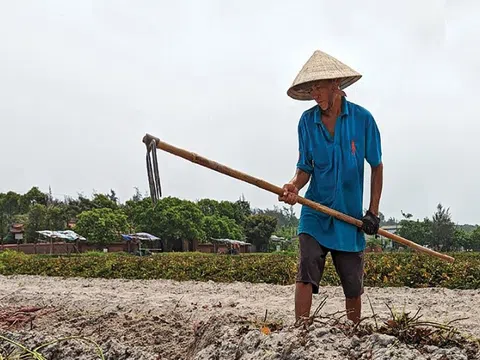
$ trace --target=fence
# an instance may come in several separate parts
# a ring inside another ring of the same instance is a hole
[[[28,254],[64,254],[81,253],[89,251],[101,251],[106,248],[108,252],[136,252],[138,249],[138,245],[129,241],[120,243],[115,243],[107,245],[103,245],[89,244],[81,241],[64,243],[66,242],[43,243],[11,244],[6,244],[0,245],[0,251],[11,250],[21,252]],[[207,253],[211,253],[228,252],[228,247],[224,244],[210,243],[206,244],[195,241],[191,242],[185,241],[182,244],[183,248],[175,251],[197,251]],[[254,252],[255,248],[253,246],[245,245],[240,245],[239,249],[240,253],[245,253]],[[145,248],[145,244],[143,244],[141,248]]]
[[[200,243],[196,245],[196,251],[207,253],[211,253],[228,252],[228,248],[226,245],[222,244],[202,244]],[[250,246],[244,245],[240,245],[239,249],[240,253],[246,253],[251,252],[251,250]]]
[[[108,252],[132,252],[136,250],[135,244],[130,244],[130,242],[119,243],[115,243],[103,246],[94,244],[89,244],[82,242],[73,243],[57,242],[52,243],[20,244],[4,244],[0,245],[0,251],[11,250],[21,252],[28,254],[62,254],[81,253],[89,251],[101,251],[106,248]]]

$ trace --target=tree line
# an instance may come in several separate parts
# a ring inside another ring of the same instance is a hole
[[[272,249],[274,245],[269,242],[272,234],[288,239],[295,236],[299,220],[290,206],[275,206],[271,209],[252,208],[249,201],[242,197],[235,201],[220,201],[212,199],[203,199],[195,201],[184,200],[173,197],[162,198],[154,207],[149,196],[143,196],[137,188],[132,197],[122,204],[113,189],[108,193],[94,193],[89,197],[79,193],[77,197],[55,198],[51,192],[43,192],[37,187],[33,187],[23,195],[15,192],[0,193],[0,239],[5,243],[17,243],[8,230],[13,223],[23,223],[25,230],[24,242],[34,242],[38,240],[37,230],[66,230],[70,221],[75,223],[75,231],[93,243],[106,244],[118,241],[120,233],[148,232],[157,236],[172,246],[183,240],[197,240],[201,242],[208,242],[213,238],[224,238],[242,240],[252,243],[260,250]],[[398,225],[398,234],[419,244],[443,251],[469,250],[480,251],[480,227],[473,225],[456,225],[449,210],[439,203],[432,217],[414,221],[413,214],[402,212],[403,219],[387,218],[380,213],[381,226]],[[287,241],[282,249],[291,250],[296,248],[296,243]]]
[[[279,236],[294,235],[298,222],[292,207],[275,207],[271,209],[254,209],[243,196],[236,201],[219,201],[211,199],[192,201],[171,197],[162,198],[154,206],[150,198],[142,195],[137,188],[133,197],[121,204],[113,189],[108,194],[95,193],[90,197],[79,194],[76,198],[70,197],[59,199],[52,196],[51,191],[44,193],[38,187],[34,187],[24,194],[19,194],[14,192],[0,193],[0,237],[4,243],[17,243],[15,239],[9,231],[10,226],[15,223],[24,224],[25,234],[23,242],[37,242],[39,230],[66,230],[70,222],[75,224],[74,231],[83,236],[91,243],[106,244],[119,241],[121,233],[147,232],[157,236],[166,242],[167,247],[174,248],[183,240],[196,240],[200,242],[208,242],[212,239],[224,238],[248,241],[261,250],[268,250],[270,236],[274,234]]]
[[[465,250],[480,251],[480,227],[476,225],[468,225],[470,224],[459,225],[454,222],[449,208],[444,207],[440,202],[437,206],[431,218],[426,217],[422,220],[413,220],[413,214],[402,211],[402,219],[398,220],[391,217],[386,219],[384,215],[380,213],[381,226],[398,226],[398,234],[401,236],[419,244],[440,251],[460,251]],[[398,248],[398,244],[394,243],[394,248]]]

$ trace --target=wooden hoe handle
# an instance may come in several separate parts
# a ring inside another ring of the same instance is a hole
[[[251,184],[258,187],[281,196],[284,192],[283,188],[279,187],[268,182],[231,168],[213,161],[194,153],[174,146],[164,142],[153,136],[146,134],[142,141],[148,145],[154,139],[157,148],[218,172]],[[311,208],[358,227],[362,227],[362,221],[305,198],[298,195],[297,199],[298,203],[308,206]],[[424,253],[434,256],[451,263],[454,263],[454,258],[445,254],[442,254],[399,236],[391,233],[383,229],[379,229],[378,234],[399,243]]]

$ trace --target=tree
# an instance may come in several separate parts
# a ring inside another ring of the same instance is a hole
[[[294,211],[293,206],[285,206],[281,207],[274,205],[273,209],[264,209],[266,210],[257,209],[253,212],[256,214],[260,214],[269,216],[274,217],[277,221],[277,225],[275,231],[274,230],[275,235],[288,239],[290,239],[296,235],[297,227],[298,229],[299,220],[296,216]]]
[[[242,225],[248,215],[249,216],[251,214],[250,203],[243,199],[245,198],[241,198],[235,202],[225,201],[219,201],[211,199],[202,199],[196,202],[198,206],[204,214],[206,216],[216,216],[229,218],[234,220],[238,225]]]
[[[438,204],[435,212],[431,220],[425,218],[422,222],[409,220],[413,217],[411,213],[405,214],[402,210],[402,213],[405,219],[400,222],[401,228],[399,234],[404,237],[409,239],[422,245],[427,245],[437,250],[450,251],[460,248],[462,242],[466,242],[467,237],[466,233],[457,231],[448,208],[444,208],[442,204]]]
[[[252,211],[250,205],[250,203],[246,200],[244,196],[242,195],[239,200],[237,200],[234,204],[234,220],[238,223],[236,224],[242,225],[245,221],[245,220],[248,216],[252,215]]]
[[[127,201],[123,207],[123,209],[134,229],[134,231],[147,231],[146,229],[150,227],[150,221],[148,218],[149,215],[148,210],[153,209],[153,205],[150,198],[145,198],[138,200],[132,199]]]
[[[381,223],[382,225],[385,221],[385,215],[381,212],[379,212],[380,225]]]
[[[480,227],[479,225],[470,235],[468,241],[464,249],[476,251],[480,251]]]
[[[118,209],[118,205],[116,201],[112,200],[111,196],[110,195],[100,194],[95,194],[91,203],[94,208],[109,208],[113,210],[114,210]],[[115,195],[112,196],[115,197]]]
[[[118,203],[118,197],[116,196],[116,192],[112,189],[111,189],[109,194],[107,196],[110,200],[116,204]]]
[[[277,224],[277,219],[271,216],[259,214],[260,215],[252,215],[246,218],[244,226],[244,231],[247,241],[253,244],[257,247],[257,250],[264,251],[268,248],[269,240],[276,228]]]
[[[203,229],[204,215],[196,203],[189,201],[171,197],[167,197],[158,201],[156,205],[148,208],[142,218],[142,222],[139,226],[142,230],[153,234],[159,237],[167,243],[167,248],[171,250],[179,251],[183,249],[182,240],[191,241],[193,240],[204,241],[206,237],[205,231]]]
[[[243,231],[241,227],[232,219],[226,217],[222,217],[217,215],[213,215],[211,216],[207,216],[204,218],[203,229],[205,233],[207,241],[213,238],[219,239],[220,238],[225,238],[239,240],[243,239]]]
[[[382,226],[397,225],[399,223],[397,219],[393,217],[389,217],[388,220],[387,220],[380,224]]]
[[[22,196],[20,198],[20,205],[21,209],[20,212],[23,213],[27,213],[29,210],[30,206],[36,204],[47,205],[48,199],[48,194],[41,192],[38,187],[32,187],[29,191]]]
[[[31,242],[35,242],[38,237],[36,231],[42,230],[46,230],[46,222],[47,208],[44,204],[32,204],[28,213],[28,219],[25,228],[26,235],[26,239]]]
[[[9,220],[6,213],[0,211],[0,240],[4,238],[7,234],[8,232]]]
[[[121,233],[125,233],[129,231],[129,225],[125,213],[120,210],[114,210],[110,208],[99,208],[101,209],[96,209],[85,211],[78,215],[78,221],[75,228],[77,233],[85,237],[89,243],[93,243],[103,245],[113,243],[119,240]]]
[[[452,250],[468,249],[470,248],[471,234],[460,228],[455,228],[454,233],[454,238]]]
[[[400,226],[399,235],[421,245],[430,245],[432,237],[432,222],[428,219],[424,219],[424,221],[405,220],[400,221]]]
[[[1,205],[0,211],[5,214],[8,219],[9,219],[14,215],[21,213],[21,195],[18,194],[10,190],[7,194],[1,194],[0,199],[0,207]]]
[[[132,197],[131,201],[136,202],[138,202],[142,200],[143,198],[142,194],[140,192],[138,187],[133,188],[135,189],[135,193]]]
[[[264,209],[266,210],[257,209],[253,212],[256,214],[261,214],[271,216],[277,219],[277,230],[284,227],[290,228],[293,227],[297,227],[299,222],[298,218],[296,217],[292,206],[286,207],[288,206],[279,207],[274,205],[273,209]]]
[[[78,194],[78,198],[76,199],[70,197],[66,197],[65,201],[66,209],[66,218],[71,219],[76,218],[78,214],[87,211],[92,210],[94,207],[91,200],[81,194]]]
[[[64,210],[59,206],[47,206],[46,209],[45,225],[47,229],[54,231],[60,231],[66,229],[66,223],[67,219],[66,219]]]
[[[218,201],[211,199],[202,199],[197,202],[197,204],[198,208],[202,211],[205,216],[221,216],[223,215],[229,217],[226,215],[221,213],[220,209],[220,205]]]
[[[454,241],[455,224],[453,223],[449,209],[444,208],[441,204],[437,204],[437,209],[433,216],[432,233],[432,246],[437,249],[441,249],[443,251],[448,251],[452,250]]]

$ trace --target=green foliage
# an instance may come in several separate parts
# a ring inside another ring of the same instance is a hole
[[[399,235],[415,242],[421,245],[428,246],[434,249],[445,252],[473,248],[470,240],[471,234],[465,231],[460,227],[456,226],[452,220],[449,210],[438,204],[437,208],[431,220],[427,218],[422,221],[416,220],[411,220],[412,214],[404,214],[405,219],[400,222],[401,228],[399,231]]]
[[[276,228],[277,224],[277,218],[267,215],[252,215],[247,218],[246,219],[244,227],[245,236],[247,241],[253,244],[257,247],[257,251],[266,251],[268,246],[269,240]]]
[[[251,211],[250,203],[242,196],[241,198],[234,203],[235,216],[234,219],[239,225],[243,225],[246,218],[252,214],[252,209]]]
[[[466,249],[476,251],[480,251],[480,227],[477,227],[470,236],[466,239],[465,246]]]
[[[62,200],[53,198],[51,191],[44,193],[36,187],[33,187],[23,195],[14,192],[0,193],[0,236],[4,242],[16,242],[8,231],[12,223],[23,223],[27,232],[24,238],[27,242],[36,241],[36,230],[62,230],[66,228],[67,221],[75,219],[82,213],[97,209],[121,210],[126,215],[129,224],[128,232],[146,231],[160,237],[166,242],[167,250],[182,250],[181,240],[189,240],[208,241],[209,237],[243,239],[255,244],[260,251],[276,251],[276,246],[268,243],[274,218],[276,222],[273,232],[277,236],[287,239],[281,246],[282,251],[296,251],[298,243],[294,238],[296,234],[299,220],[290,206],[275,206],[271,209],[252,209],[249,202],[242,197],[235,202],[204,199],[194,202],[187,201],[172,197],[163,199],[154,207],[149,197],[143,197],[137,188],[131,199],[121,204],[114,190],[104,194],[95,193],[91,199],[79,193],[77,198],[66,197]],[[400,235],[419,244],[433,248],[439,251],[480,250],[480,231],[476,225],[454,225],[450,211],[439,204],[433,216],[422,220],[414,220],[412,214],[402,212],[404,218],[401,223]],[[380,213],[382,226],[400,223],[395,218],[387,218]],[[114,228],[108,234],[118,233]],[[92,240],[100,239],[96,235]],[[394,248],[398,247],[398,243],[394,243]]]
[[[50,230],[54,231],[59,230],[64,230],[66,226],[66,222],[65,215],[61,206],[48,206],[38,203],[31,205],[26,217],[26,220],[17,220],[16,222],[25,224],[26,238],[29,242],[35,242],[38,237],[36,231],[43,230]]]
[[[65,199],[66,211],[66,215],[68,219],[73,219],[77,217],[77,215],[85,211],[92,210],[94,207],[91,200],[81,194],[79,194],[77,199],[75,199],[68,197]]]
[[[2,239],[7,235],[9,227],[12,222],[14,216],[21,213],[21,195],[11,191],[7,193],[0,193],[0,235]]]
[[[454,229],[453,240],[453,244],[452,248],[455,249],[469,249],[471,244],[471,234],[467,232],[461,228],[456,228]]]
[[[219,203],[218,201],[211,199],[202,199],[197,202],[197,205],[202,212],[207,216],[213,216],[215,215],[220,216],[224,216],[228,217],[233,215],[230,212],[229,214],[221,213]]]
[[[275,230],[274,235],[288,239],[292,239],[293,238],[297,235],[297,231],[298,227],[296,226],[286,226],[278,227],[277,225],[277,230]]]
[[[99,194],[95,194],[91,203],[94,209],[95,208],[99,208],[97,209],[104,208],[109,208],[113,210],[114,210],[118,209],[118,205],[115,199],[116,199],[115,195],[111,195]]]
[[[285,251],[294,252],[298,250],[298,242],[295,238],[297,231],[299,220],[295,214],[292,206],[287,207],[287,206],[280,207],[275,205],[272,209],[264,209],[266,210],[256,209],[253,213],[257,215],[264,215],[276,219],[276,226],[273,234],[281,238],[285,239],[284,241],[271,243],[267,240],[267,244],[261,244],[260,248],[268,248],[269,251],[277,251],[277,246],[280,246],[280,251]]]
[[[244,222],[247,217],[252,213],[250,208],[250,204],[242,198],[235,202],[223,201],[219,201],[211,199],[202,199],[197,202],[198,207],[202,211],[205,216],[212,216],[225,217],[234,220],[237,224],[241,226]]]
[[[456,229],[457,228],[464,231],[468,234],[470,234],[478,227],[475,225],[468,224],[465,224],[461,225],[456,225]]]
[[[152,209],[153,205],[151,199],[147,198],[143,198],[137,197],[127,201],[122,209],[127,216],[129,221],[134,227],[133,231],[146,231],[150,226],[150,221],[148,218],[148,211]]]
[[[295,283],[298,255],[285,253],[280,254],[244,254],[237,256],[195,253],[166,253],[147,257],[123,256],[116,254],[102,254],[54,257],[30,255],[10,251],[0,253],[0,274],[5,275],[19,274],[70,277],[86,277],[144,279],[161,279],[205,281],[211,280],[221,282],[242,281],[286,285]],[[453,289],[480,289],[480,253],[450,253],[456,260],[453,264],[419,253],[367,253],[365,259],[365,286],[382,287],[443,287]],[[336,273],[330,256],[328,256],[324,275],[321,285],[340,285],[340,281]]]
[[[26,232],[26,237],[34,241],[37,237],[36,231],[42,230],[46,230],[46,219],[47,209],[45,205],[41,204],[35,204],[30,207],[28,214],[28,220],[25,228]]]
[[[388,226],[395,225],[399,224],[399,222],[396,218],[392,217],[391,217],[386,220],[385,219],[385,217],[382,218],[384,219],[382,222],[381,220],[380,226]]]
[[[453,247],[454,239],[455,224],[453,223],[449,209],[444,208],[441,204],[438,203],[437,210],[433,216],[432,227],[432,239],[431,244],[434,248],[443,250],[444,251],[451,251]]]
[[[67,218],[66,220],[65,214],[63,210],[63,207],[59,206],[46,206],[46,217],[45,219],[46,229],[54,231],[59,230],[63,230],[66,228],[66,224]]]
[[[154,234],[166,242],[168,250],[182,251],[181,240],[195,240],[204,241],[206,237],[205,231],[203,229],[204,215],[198,206],[193,202],[172,197],[168,197],[160,199],[156,205],[146,208],[140,227],[144,231]]]
[[[120,210],[113,210],[109,208],[102,208],[85,211],[78,215],[78,221],[76,227],[76,232],[86,238],[91,243],[102,245],[113,243],[120,240],[120,234],[129,231],[129,226],[126,215]]]
[[[294,212],[293,206],[287,207],[288,206],[279,207],[274,205],[273,209],[264,209],[266,210],[256,209],[253,213],[260,215],[267,215],[273,217],[277,220],[277,230],[284,228],[297,228],[299,221]]]
[[[30,207],[31,206],[36,204],[47,205],[48,197],[48,195],[42,192],[37,188],[39,187],[32,187],[29,191],[19,198],[19,203],[21,208],[20,212],[24,213],[28,212]]]
[[[415,221],[411,220],[402,220],[400,223],[399,235],[405,238],[417,243],[421,245],[426,245],[430,244],[432,236],[432,227],[431,222],[427,219],[423,220],[425,221],[420,222],[419,220]]]
[[[366,239],[366,247],[369,248],[375,248],[382,245],[382,240],[379,238],[375,238],[375,236],[367,236]]]
[[[206,240],[208,241],[212,238],[218,239],[221,238],[225,238],[239,240],[243,239],[243,230],[234,220],[227,217],[214,215],[204,217],[203,229],[206,235]]]
[[[105,360],[103,352],[100,346],[93,340],[79,336],[73,336],[56,339],[37,346],[33,349],[29,349],[24,345],[0,334],[0,343],[7,343],[15,348],[13,350],[5,350],[4,344],[0,347],[0,360],[16,360],[21,359],[25,360],[29,359],[40,360],[47,360],[45,356],[39,351],[42,349],[48,347],[53,348],[51,347],[57,345],[60,347],[68,341],[72,340],[79,341],[94,345],[100,360]]]
[[[5,194],[0,194],[0,211],[4,214],[9,218],[13,215],[23,213],[21,203],[21,195],[11,191]]]
[[[6,213],[0,212],[0,240],[4,238],[7,234],[8,233],[9,219]]]

